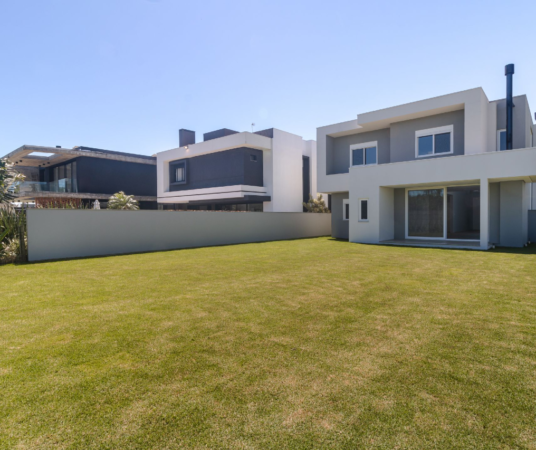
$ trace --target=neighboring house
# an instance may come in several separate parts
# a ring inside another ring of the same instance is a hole
[[[525,94],[513,98],[513,108],[507,108],[508,99],[489,101],[481,87],[469,90],[358,115],[356,120],[318,128],[318,190],[331,194],[332,236],[360,243],[435,246],[487,249],[494,245],[513,247],[525,246],[528,240],[528,210],[536,205],[534,183],[536,179],[536,130]],[[513,67],[507,66],[510,85]],[[511,119],[509,128],[507,118],[509,109]],[[508,131],[513,138],[508,146]]]
[[[18,187],[18,201],[34,201],[38,204],[46,202],[51,199],[76,199],[89,204],[98,199],[104,208],[110,195],[122,191],[140,201],[140,209],[156,209],[156,161],[155,157],[84,147],[65,148],[24,145],[4,157],[14,163],[18,171],[26,176],[26,180]]]
[[[276,129],[269,129],[252,133],[223,129],[204,134],[204,142],[195,143],[195,132],[183,129],[179,131],[179,148],[157,153],[158,187],[158,206],[164,209],[294,212],[303,212],[303,202],[308,200],[310,194],[316,197],[316,142],[311,140],[307,141],[296,135]]]

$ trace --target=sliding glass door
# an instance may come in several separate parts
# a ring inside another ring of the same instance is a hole
[[[408,214],[407,233],[408,237],[429,238],[444,238],[444,189],[426,189],[424,190],[408,190]]]
[[[407,189],[407,212],[406,237],[420,239],[480,240],[480,186],[456,186],[427,189]]]

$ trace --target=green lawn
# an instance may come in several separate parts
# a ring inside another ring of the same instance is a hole
[[[358,245],[326,238],[312,239],[0,267],[0,448],[35,449],[144,448],[148,449],[207,448],[249,449],[368,448],[536,448],[536,248],[518,252],[475,252]]]

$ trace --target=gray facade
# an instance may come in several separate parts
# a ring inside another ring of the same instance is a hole
[[[350,145],[376,141],[378,142],[378,164],[385,164],[390,162],[390,149],[391,145],[390,132],[388,128],[345,136],[337,138],[328,138],[327,165],[327,174],[349,173],[350,163]]]
[[[415,157],[415,132],[421,130],[440,127],[449,125],[453,125],[453,154],[439,155],[432,156],[431,158],[440,158],[460,155],[464,155],[464,110],[460,110],[447,113],[435,115],[417,119],[399,122],[391,124],[391,136],[390,163],[409,161],[420,159]]]
[[[263,187],[263,151],[244,147],[213,153],[170,162],[170,180],[172,180],[174,163],[181,161],[187,161],[187,183],[177,185],[170,182],[169,191],[178,191],[239,185],[256,186]]]
[[[349,221],[343,220],[343,200],[348,199],[349,197],[349,193],[336,193],[331,195],[331,223],[332,237],[340,239],[349,239]]]
[[[513,109],[513,149],[517,149],[531,147],[533,146],[532,129],[532,120],[528,106],[527,96],[523,95],[512,98],[515,106]],[[497,121],[496,130],[502,130],[506,128],[506,99],[495,101],[497,110]]]
[[[326,170],[328,175],[335,174],[348,173],[350,165],[350,146],[363,143],[377,141],[378,145],[377,150],[378,164],[384,164],[397,162],[410,161],[417,159],[415,155],[415,135],[416,131],[444,126],[453,125],[453,154],[437,155],[431,158],[439,158],[460,155],[464,155],[464,109],[417,119],[392,123],[389,128],[387,128],[339,137],[326,136]]]

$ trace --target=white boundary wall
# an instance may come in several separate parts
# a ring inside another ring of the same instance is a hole
[[[331,234],[331,214],[246,212],[242,213],[235,212],[155,211],[129,211],[32,209],[27,211],[28,241],[28,253],[29,261],[35,261],[109,255],[244,243],[326,236]]]

